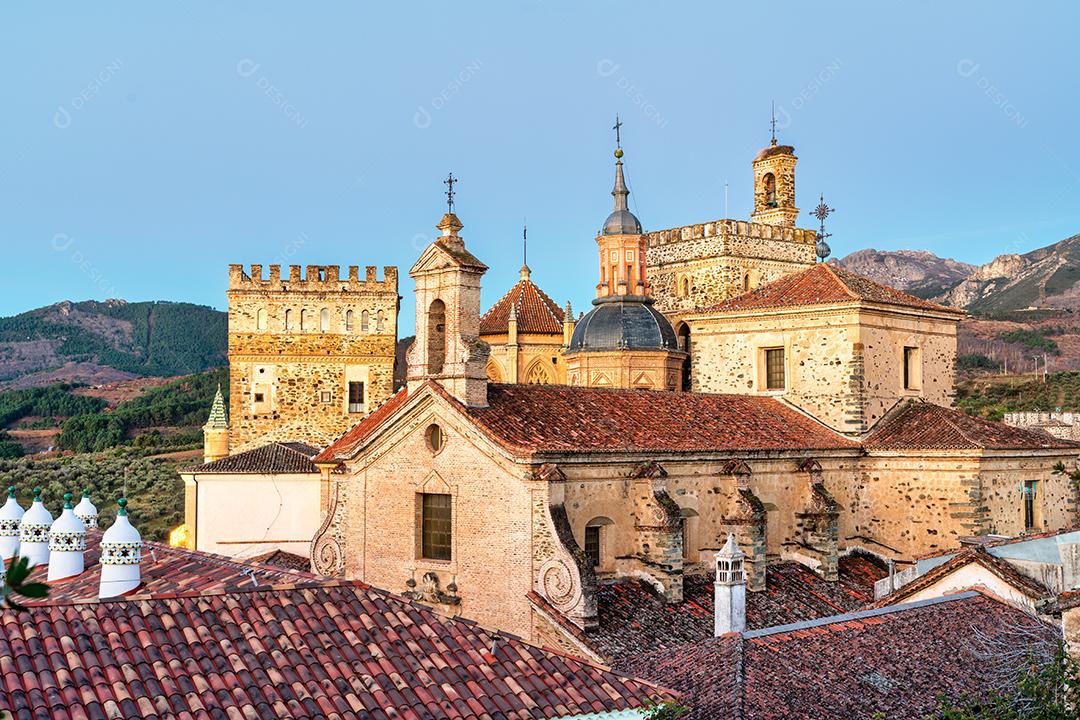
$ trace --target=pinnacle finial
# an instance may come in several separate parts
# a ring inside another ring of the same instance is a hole
[[[615,158],[621,158],[623,154],[621,148],[621,130],[622,124],[617,113],[616,118],[616,122],[612,129],[615,130],[617,146],[615,153]]]
[[[42,487],[35,487],[33,490],[33,501],[37,502],[41,502]]]
[[[206,427],[213,428],[228,428],[228,422],[224,399],[219,382],[212,404]]]
[[[776,131],[776,125],[775,104],[775,100],[772,103],[771,124],[771,146],[777,146]]]
[[[816,236],[816,255],[820,261],[824,261],[831,253],[831,249],[825,240],[833,234],[825,232],[825,221],[827,217],[833,213],[835,209],[830,207],[824,202],[823,193],[820,196],[819,204],[814,210],[812,214],[820,220],[820,228]]]
[[[90,488],[84,488],[82,491],[82,497],[85,498],[89,498],[90,496]]]
[[[453,188],[454,184],[459,180],[453,176],[452,172],[450,172],[447,179],[444,182],[448,188],[446,192],[447,202],[447,212],[451,215],[454,211],[454,197],[455,193]]]
[[[119,516],[127,516],[127,510],[128,500],[122,497],[117,500],[117,504],[119,508],[117,514]]]
[[[70,491],[64,494],[64,509],[74,509],[73,499],[73,495]]]

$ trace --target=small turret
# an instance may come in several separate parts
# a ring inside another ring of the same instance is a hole
[[[33,490],[33,500],[30,508],[26,511],[21,520],[19,535],[19,556],[27,558],[31,565],[44,565],[49,563],[49,534],[53,520],[51,513],[45,508],[41,499],[42,488],[38,487]]]
[[[96,507],[90,500],[90,492],[89,488],[84,488],[81,499],[74,509],[75,514],[84,524],[87,529],[98,527],[98,511]]]
[[[224,399],[219,385],[215,395],[207,422],[203,427],[204,439],[204,462],[209,463],[229,456],[229,427],[225,407]]]
[[[743,562],[746,556],[735,543],[734,535],[729,533],[726,543],[716,555],[716,578],[714,584],[714,635],[718,637],[731,632],[742,632],[746,626],[746,581]]]
[[[567,301],[564,312],[563,329],[563,345],[564,349],[569,347],[576,324],[576,322],[570,301]]]
[[[24,509],[17,503],[15,486],[9,486],[7,501],[0,509],[0,564],[17,556],[19,545],[19,533],[21,520],[24,514]]]
[[[126,498],[120,498],[117,502],[119,508],[114,524],[102,535],[100,560],[101,570],[99,597],[103,598],[120,596],[137,588],[141,581],[140,567],[142,542],[140,534],[130,523],[126,509],[128,502]]]
[[[61,515],[52,523],[48,540],[49,558],[48,581],[50,582],[81,574],[84,569],[84,558],[86,527],[82,520],[75,514],[72,493],[66,493],[64,497],[65,503]]]

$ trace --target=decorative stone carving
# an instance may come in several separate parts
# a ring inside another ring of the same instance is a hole
[[[337,516],[339,508],[339,482],[335,481],[331,484],[333,488],[330,498],[330,505],[322,524],[313,538],[311,548],[311,558],[313,571],[317,574],[328,576],[344,576],[344,554],[342,549],[343,541],[340,531],[340,521]]]

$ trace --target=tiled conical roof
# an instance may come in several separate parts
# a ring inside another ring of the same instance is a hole
[[[530,279],[529,274],[523,270],[521,279],[482,316],[480,324],[480,335],[506,334],[511,308],[515,309],[518,334],[562,334],[564,314],[563,310]]]
[[[228,427],[228,423],[223,396],[221,390],[220,385],[218,385],[209,416],[205,427],[223,429]]]

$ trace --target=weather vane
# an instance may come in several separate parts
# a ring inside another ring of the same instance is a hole
[[[774,146],[777,144],[775,129],[776,129],[775,102],[776,101],[772,101],[771,128],[771,145]]]
[[[448,212],[452,213],[454,206],[454,191],[453,189],[454,183],[458,181],[451,172],[448,177],[444,182],[449,188],[446,192],[448,208]]]
[[[622,124],[617,113],[616,122],[612,129],[614,129],[616,133],[617,144],[617,148],[621,148],[621,128]]]
[[[824,201],[822,193],[818,205],[813,211],[812,215],[820,220],[820,228],[817,234],[816,243],[816,254],[819,260],[824,261],[831,253],[831,249],[825,240],[833,234],[825,232],[825,221],[827,217],[833,213],[835,209],[828,206]]]

